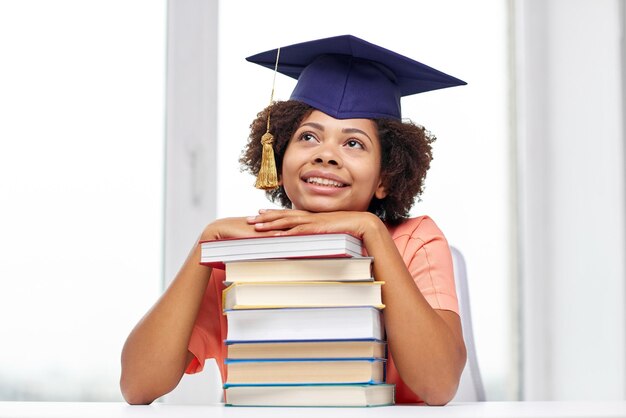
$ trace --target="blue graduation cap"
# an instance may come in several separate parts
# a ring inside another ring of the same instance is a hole
[[[277,63],[277,71],[298,80],[290,99],[303,102],[337,119],[359,118],[386,118],[401,119],[400,97],[465,84],[465,82],[414,60],[351,35],[343,35],[300,43],[260,53],[246,58],[249,61],[274,70]]]

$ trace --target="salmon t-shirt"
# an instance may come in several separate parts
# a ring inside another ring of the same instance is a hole
[[[446,239],[434,222],[427,215],[409,219],[399,225],[388,228],[394,242],[417,286],[433,309],[453,311],[458,314],[458,304],[456,294],[451,253]],[[213,269],[212,275],[204,295],[188,346],[189,350],[194,356],[185,373],[196,373],[202,371],[206,359],[215,358],[221,373],[222,381],[226,381],[226,371],[224,363],[227,353],[225,344],[227,329],[226,317],[222,312],[222,292],[225,287],[223,283],[225,278],[223,270]],[[396,384],[395,403],[418,403],[422,401],[406,385],[400,377],[392,359],[389,354],[386,378],[387,383]]]

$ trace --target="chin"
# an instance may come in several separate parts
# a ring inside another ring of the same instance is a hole
[[[311,212],[330,212],[348,210],[348,209],[343,208],[338,205],[318,202],[311,203],[298,205],[293,204],[292,208],[295,209],[303,210]]]
[[[294,204],[293,209],[298,209],[305,210],[311,212],[321,213],[325,212],[348,211],[367,211],[367,208],[358,208],[360,207],[341,205],[336,203],[312,202],[313,203],[304,204],[301,206],[296,207]]]

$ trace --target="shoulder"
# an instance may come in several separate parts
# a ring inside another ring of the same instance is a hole
[[[443,233],[436,224],[433,219],[425,215],[413,218],[409,218],[402,222],[401,224],[387,227],[389,232],[394,240],[404,237],[418,239],[429,240],[436,236],[440,236],[443,237]]]
[[[420,217],[410,218],[398,225],[388,226],[388,230],[400,254],[406,256],[428,249],[432,252],[448,251],[448,243],[442,231],[433,220],[428,216],[418,216]]]

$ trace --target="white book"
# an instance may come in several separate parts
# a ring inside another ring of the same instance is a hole
[[[227,343],[246,341],[294,341],[368,339],[384,340],[384,329],[381,310],[371,307],[337,307],[333,308],[296,308],[274,309],[225,310],[228,322]]]
[[[212,266],[221,268],[225,262],[233,261],[281,258],[341,257],[362,257],[363,251],[361,240],[347,233],[334,233],[332,234],[319,234],[284,236],[254,237],[205,241],[201,242],[201,263]]]

